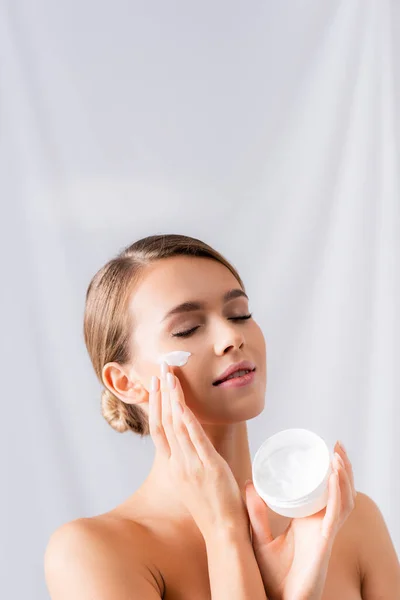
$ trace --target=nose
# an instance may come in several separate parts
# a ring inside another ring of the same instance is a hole
[[[238,326],[232,322],[225,322],[224,324],[225,326],[220,328],[217,337],[218,338],[215,344],[215,353],[218,355],[222,355],[233,349],[235,350],[242,348],[244,341],[244,337],[243,332],[239,330]]]

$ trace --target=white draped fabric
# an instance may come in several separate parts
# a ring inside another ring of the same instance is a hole
[[[43,570],[43,554],[50,535],[62,522],[107,511],[128,496],[142,483],[153,461],[153,443],[130,434],[118,435],[100,416],[100,389],[84,345],[82,329],[84,298],[90,278],[107,260],[136,239],[156,233],[182,233],[203,239],[227,256],[239,270],[267,342],[268,379],[265,411],[248,424],[252,456],[265,438],[286,427],[306,427],[323,436],[332,448],[337,439],[344,441],[353,464],[357,489],[370,495],[381,508],[398,552],[400,548],[400,369],[400,204],[399,200],[400,4],[397,0],[214,1],[193,2],[60,0],[0,0],[0,185],[2,237],[2,402],[1,587],[6,600],[48,599]]]

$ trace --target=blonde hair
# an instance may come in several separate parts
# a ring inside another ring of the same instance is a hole
[[[135,242],[123,250],[106,264],[94,275],[87,289],[84,316],[84,340],[93,366],[99,381],[103,386],[102,374],[103,366],[110,362],[116,362],[122,366],[130,362],[132,358],[129,352],[130,339],[133,329],[133,323],[128,310],[128,304],[133,290],[146,266],[161,259],[182,255],[210,258],[219,262],[228,268],[245,291],[244,285],[236,269],[218,252],[201,240],[178,234],[161,234],[146,237]],[[103,416],[112,427],[119,432],[130,430],[143,436],[150,434],[147,415],[139,406],[123,402],[105,387],[101,395],[101,411]]]

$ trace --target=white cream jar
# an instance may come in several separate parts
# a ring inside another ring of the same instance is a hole
[[[253,484],[258,494],[274,512],[284,516],[296,518],[310,516],[326,507],[328,499],[328,482],[332,469],[331,463],[333,456],[325,442],[321,437],[311,431],[304,429],[287,429],[273,435],[262,444],[255,455],[252,466]]]

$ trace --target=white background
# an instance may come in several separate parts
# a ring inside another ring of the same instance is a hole
[[[100,267],[126,245],[154,233],[181,233],[201,238],[226,255],[240,271],[267,342],[268,381],[265,412],[248,423],[252,456],[267,436],[287,427],[308,427],[324,437],[330,446],[342,438],[353,462],[357,489],[370,495],[382,510],[398,552],[400,548],[399,489],[400,411],[399,224],[400,5],[396,0],[210,1],[115,0],[111,2],[87,0],[0,0],[0,140],[2,373],[1,468],[3,487],[0,503],[1,595],[10,600],[47,599],[42,557],[51,532],[66,521],[107,511],[132,493],[143,481],[153,461],[153,443],[130,434],[116,434],[100,416],[100,389],[84,346],[82,329],[84,298],[89,280]]]

